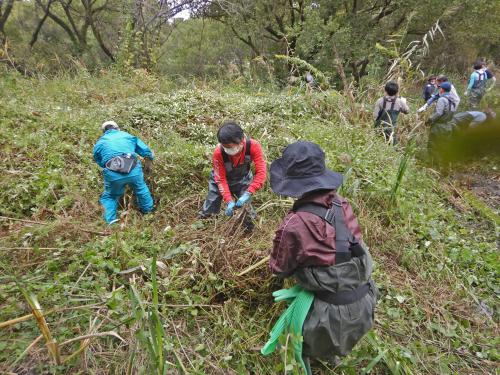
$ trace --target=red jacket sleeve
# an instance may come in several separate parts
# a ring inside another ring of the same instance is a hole
[[[253,178],[252,182],[249,186],[248,191],[253,194],[254,193],[263,187],[267,176],[267,167],[261,145],[256,141],[252,139],[251,144],[250,156],[255,166],[255,174]]]
[[[219,191],[223,198],[224,202],[229,202],[232,200],[232,196],[229,187],[226,175],[226,172],[224,162],[221,151],[220,146],[217,146],[214,152],[212,160],[213,165],[214,179],[218,187]]]

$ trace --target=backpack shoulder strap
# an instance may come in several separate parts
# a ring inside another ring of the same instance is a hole
[[[449,97],[446,97],[448,101],[449,105],[449,110],[450,112],[452,107],[454,108],[456,107],[456,103]]]
[[[386,98],[385,95],[382,99],[382,108],[380,108],[376,119],[376,123],[378,123],[381,119],[383,115],[386,111],[385,106],[386,108]]]
[[[298,206],[294,205],[292,209],[295,212],[309,212],[323,219],[330,225],[334,227],[335,231],[336,265],[351,260],[350,244],[356,242],[353,235],[349,230],[345,222],[344,216],[341,203],[335,200],[333,201],[329,209],[314,203],[306,203]]]
[[[246,150],[245,154],[246,156],[250,156],[251,146],[251,140],[252,139],[248,138],[246,140]]]
[[[224,150],[222,146],[220,146],[220,149],[224,163],[226,163],[230,162],[230,159],[226,152]]]
[[[249,167],[250,167],[251,160],[252,162],[250,151],[251,153],[251,142],[250,138],[247,138],[246,141],[245,152],[244,163]]]
[[[446,112],[450,112],[451,110],[451,99],[447,96],[443,96],[443,98],[445,98],[447,100],[448,104],[448,111]]]

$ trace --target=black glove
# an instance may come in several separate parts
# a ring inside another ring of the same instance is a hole
[[[153,160],[147,158],[145,159],[144,160],[144,172],[148,174],[152,172],[152,170]]]

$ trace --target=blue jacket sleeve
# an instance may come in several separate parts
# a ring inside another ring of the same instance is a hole
[[[96,143],[93,149],[93,157],[95,161],[100,167],[104,168],[104,166],[102,164],[102,160],[100,152],[100,147],[99,143],[100,142]]]
[[[432,104],[433,102],[439,99],[439,94],[434,94],[427,102],[427,106],[433,105]]]
[[[470,77],[469,83],[468,84],[467,91],[471,90],[476,80],[477,73],[473,72]]]
[[[136,143],[135,152],[141,156],[142,157],[148,158],[152,160],[154,159],[153,153],[149,147],[139,138],[135,137],[136,139]]]

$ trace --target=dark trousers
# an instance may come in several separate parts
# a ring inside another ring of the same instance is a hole
[[[208,191],[205,201],[199,213],[200,217],[206,217],[220,213],[221,204],[223,199],[221,194],[215,181],[213,171],[212,171],[209,178]],[[230,191],[233,196],[240,197],[248,188],[253,178],[252,172],[250,173],[238,181],[233,181],[229,180],[229,187]],[[249,203],[248,207],[250,216],[255,220],[256,213],[252,206]]]
[[[385,122],[376,123],[378,122],[375,123],[375,128],[376,128],[378,132],[382,133],[386,142],[392,141],[391,142],[392,145],[396,145],[398,142],[396,135],[396,124],[393,125]]]

